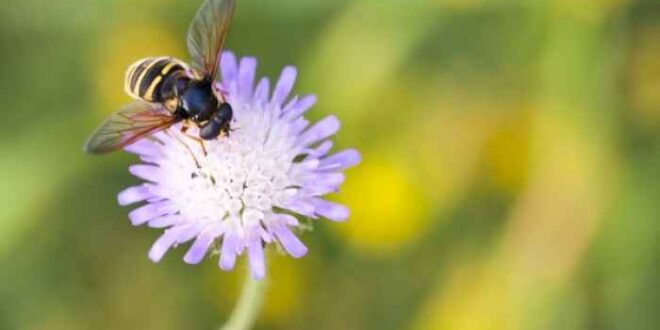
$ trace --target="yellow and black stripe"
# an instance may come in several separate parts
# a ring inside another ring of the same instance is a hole
[[[125,89],[128,94],[135,98],[150,102],[162,102],[166,101],[163,96],[164,94],[161,88],[169,76],[176,73],[182,74],[185,70],[185,64],[178,60],[170,57],[153,57],[143,59],[136,62],[130,66],[126,74],[125,83]]]

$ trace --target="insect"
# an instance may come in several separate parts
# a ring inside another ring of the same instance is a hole
[[[187,47],[192,59],[191,67],[181,61],[170,57],[158,57],[142,59],[130,66],[126,74],[125,83],[125,90],[134,100],[105,119],[90,136],[83,147],[85,151],[92,154],[100,154],[118,150],[152,134],[170,127],[175,123],[184,122],[182,128],[184,132],[192,124],[199,126],[199,138],[189,135],[199,141],[215,139],[222,134],[228,137],[233,111],[223,92],[214,86],[217,79],[219,57],[232,20],[235,4],[235,0],[207,0],[198,11],[189,28],[187,38]]]

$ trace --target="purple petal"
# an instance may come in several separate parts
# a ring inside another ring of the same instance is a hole
[[[136,226],[143,224],[148,221],[169,213],[166,207],[170,205],[170,203],[166,201],[166,202],[155,203],[151,204],[147,204],[131,211],[128,215],[130,220],[133,225]]]
[[[343,221],[347,219],[349,215],[349,209],[343,205],[336,203],[330,202],[326,200],[319,198],[313,198],[309,200],[315,206],[315,213],[326,218],[330,220],[337,221]]]
[[[162,228],[174,225],[180,223],[183,218],[183,217],[177,214],[173,214],[169,215],[164,215],[156,218],[149,221],[148,226],[152,228]]]
[[[233,269],[235,264],[237,251],[238,239],[232,234],[225,234],[222,244],[220,257],[219,262],[219,267],[223,270],[228,271]]]
[[[277,107],[274,108],[279,110],[279,112],[276,112],[278,119],[279,117],[283,117],[285,116],[281,114],[284,114],[292,109],[298,102],[298,97],[297,95],[293,97],[280,109],[281,108]]]
[[[197,264],[202,261],[210,246],[214,238],[210,235],[203,235],[198,237],[192,245],[184,257],[184,261],[189,264]]]
[[[148,185],[144,184],[142,185],[130,187],[126,189],[119,193],[117,198],[119,205],[124,206],[143,201],[148,199],[154,197]]]
[[[248,255],[249,263],[253,279],[260,279],[264,277],[265,273],[265,264],[263,252],[263,249],[260,238],[252,241],[249,245],[248,250]]]
[[[317,158],[321,157],[325,155],[329,152],[333,145],[333,142],[329,140],[325,140],[327,141],[324,141],[315,148],[307,148],[303,151],[311,157]]]
[[[238,76],[238,87],[239,99],[245,102],[251,98],[252,96],[255,73],[256,72],[257,60],[253,57],[243,57],[240,61]]]
[[[159,151],[163,154],[167,153],[168,151],[172,152],[171,151],[165,148],[163,148],[163,146],[167,146],[173,144],[177,144],[177,148],[180,143],[178,140],[174,139],[170,133],[170,131],[166,131],[169,133],[165,135],[165,131],[160,131],[151,136],[156,137],[157,135],[157,139],[162,143],[159,147]]]
[[[160,196],[155,196],[153,197],[148,199],[147,202],[150,203],[156,203],[161,202],[166,200],[167,199]]]
[[[280,223],[289,226],[298,226],[299,222],[297,218],[289,214],[275,214],[279,222]]]
[[[267,231],[263,231],[260,237],[266,243],[272,243],[273,239],[274,239],[271,234],[271,233]]]
[[[320,162],[318,159],[313,158],[311,159],[307,159],[302,162],[298,163],[295,163],[294,166],[296,170],[305,171],[309,171],[314,170],[319,166]]]
[[[259,82],[255,90],[254,97],[255,100],[262,102],[266,102],[268,97],[270,85],[268,78],[264,77],[259,81]]]
[[[151,157],[160,155],[160,149],[157,144],[147,139],[141,139],[125,147],[124,146],[124,150],[131,153],[136,154],[142,157]]]
[[[322,196],[331,193],[337,192],[338,190],[338,185],[311,185],[304,187],[302,191],[307,195],[310,196]]]
[[[159,168],[155,166],[140,164],[134,165],[129,166],[129,172],[135,176],[148,181],[155,182],[159,181],[160,177],[159,172]]]
[[[314,205],[297,199],[291,199],[293,200],[286,201],[282,207],[289,210],[302,215],[314,218],[316,218],[315,209]]]
[[[168,129],[169,130],[165,130],[157,132],[150,136],[162,142],[164,138],[171,138],[169,134],[165,134],[170,130]],[[175,130],[180,129],[180,127],[177,123],[177,125],[174,125],[170,128]],[[153,142],[153,140],[147,139],[143,139],[139,141],[144,141]]]
[[[154,243],[148,253],[149,258],[154,262],[159,262],[167,251],[169,250],[176,241],[179,232],[178,228],[174,229],[166,230],[164,234],[160,236],[158,240]]]
[[[162,156],[139,156],[141,161],[146,164],[157,164],[161,159],[162,161]]]
[[[309,121],[308,121],[302,117],[298,117],[295,121],[291,123],[290,128],[291,134],[297,135],[301,132],[309,125]]]
[[[316,104],[317,100],[316,95],[308,95],[303,97],[290,108],[285,111],[283,118],[290,121],[300,116],[310,109],[314,105]]]
[[[295,95],[282,107],[282,111],[283,113],[289,111],[295,106],[299,99],[300,98],[296,95]]]
[[[275,87],[273,92],[272,101],[275,104],[281,105],[288,96],[292,89],[296,79],[297,73],[296,68],[292,66],[286,66],[283,70]]]
[[[158,184],[149,184],[149,188],[151,193],[156,196],[167,196],[172,194],[172,190],[168,188],[165,186]]]
[[[183,228],[182,228],[177,237],[176,244],[182,244],[190,240],[199,235],[199,226],[193,226],[195,225],[191,226],[187,226]]]
[[[237,65],[237,61],[235,55],[230,51],[224,51],[221,56],[220,65],[223,84],[227,84],[236,79],[238,69]]]
[[[324,139],[335,134],[339,130],[340,126],[339,120],[334,116],[328,116],[323,119],[312,126],[303,133],[300,138],[300,145],[306,146]]]
[[[319,165],[318,170],[327,171],[341,171],[350,167],[357,165],[361,160],[361,156],[357,150],[353,149],[348,149],[334,154],[321,160]]]
[[[305,245],[285,226],[279,226],[273,230],[277,238],[289,255],[295,258],[299,258],[303,256],[307,253],[307,249]]]
[[[344,182],[345,178],[345,174],[338,172],[340,173],[318,173],[310,175],[302,180],[305,186],[324,186],[337,187]]]

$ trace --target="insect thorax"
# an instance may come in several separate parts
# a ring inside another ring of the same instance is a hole
[[[210,119],[212,115],[214,115],[218,108],[218,101],[213,91],[212,84],[209,80],[190,80],[181,92],[180,99],[182,104],[181,105],[190,117],[197,122],[202,122]]]

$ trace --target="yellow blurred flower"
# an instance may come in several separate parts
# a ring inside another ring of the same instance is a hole
[[[482,266],[473,258],[464,256],[456,259],[462,260],[451,267],[451,272],[448,279],[441,281],[442,285],[433,290],[427,302],[423,304],[417,317],[413,322],[412,329],[425,330],[459,329],[463,330],[480,329],[517,329],[513,325],[515,321],[511,318],[514,314],[505,313],[507,309],[511,309],[505,283],[502,283],[503,278],[497,270]]]
[[[365,161],[357,168],[349,173],[350,178],[346,180],[338,200],[347,205],[351,211],[351,216],[347,222],[339,226],[333,226],[346,241],[353,247],[361,251],[376,254],[396,251],[417,238],[424,233],[423,229],[429,221],[428,203],[415,185],[411,174],[406,168],[400,167],[388,160],[377,157],[365,157]]]
[[[309,256],[299,260],[294,259],[288,256],[272,254],[268,260],[268,285],[264,301],[264,308],[262,312],[262,320],[269,324],[275,323],[282,324],[286,324],[290,317],[300,306],[307,282],[305,263],[314,257]]]
[[[312,262],[312,255],[301,259],[295,259],[267,250],[270,255],[267,257],[268,265],[268,273],[265,279],[266,285],[263,309],[261,311],[257,322],[261,324],[285,324],[290,321],[291,316],[298,310],[303,299],[307,284],[308,262]],[[242,259],[237,270],[230,272],[222,272],[216,267],[209,267],[207,279],[210,289],[209,298],[223,314],[229,315],[235,306],[240,294],[247,269]]]

